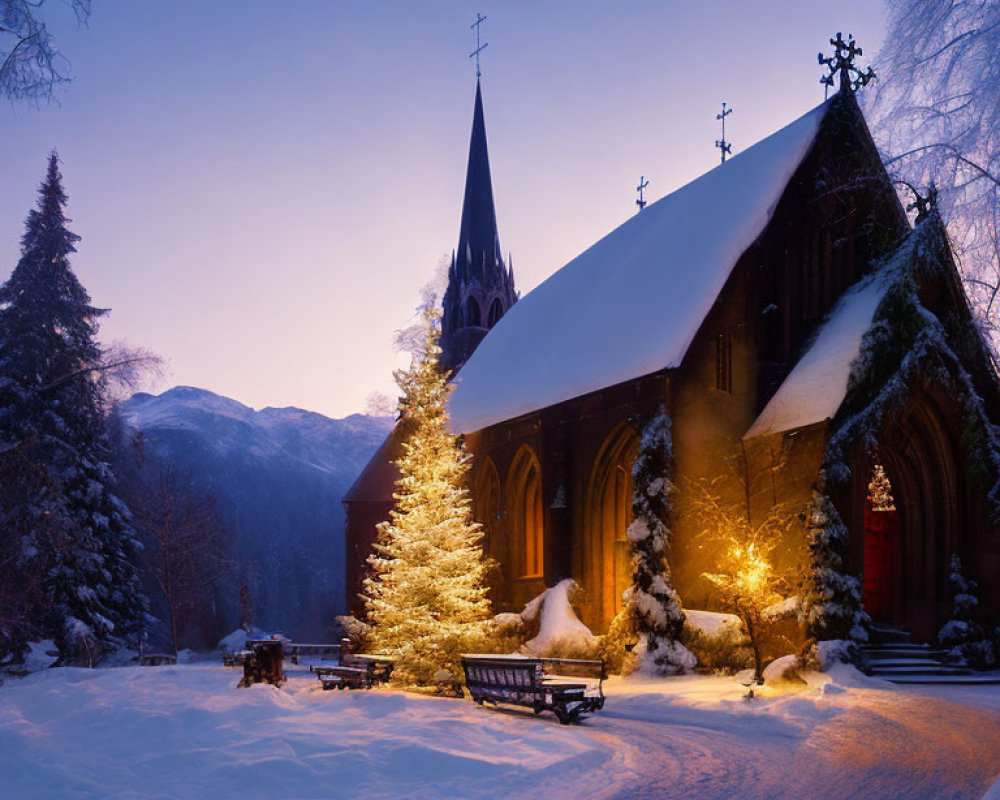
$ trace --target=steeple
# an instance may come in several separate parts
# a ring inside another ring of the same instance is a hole
[[[481,340],[517,300],[512,273],[504,263],[498,233],[487,144],[481,85],[477,78],[472,128],[458,247],[453,257],[443,304],[442,337],[442,363],[450,369],[457,369],[466,361]]]
[[[500,250],[486,136],[481,87],[477,79],[473,120],[458,248],[458,264],[461,275],[472,274],[467,271],[480,266],[484,255],[492,262],[499,258]]]

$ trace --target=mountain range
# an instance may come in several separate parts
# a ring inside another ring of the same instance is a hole
[[[281,632],[300,640],[326,640],[334,614],[344,613],[346,605],[344,574],[344,512],[339,501],[392,427],[392,418],[356,414],[338,420],[297,408],[267,408],[257,411],[236,401],[199,388],[179,386],[158,395],[136,394],[120,406],[121,419],[132,438],[141,431],[144,448],[187,479],[192,487],[214,497],[221,520],[231,531],[230,557],[236,571],[234,586],[248,585],[254,623],[262,629]],[[222,597],[215,612],[224,631],[234,629],[240,618],[239,597]]]

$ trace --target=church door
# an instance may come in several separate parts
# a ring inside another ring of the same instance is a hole
[[[892,498],[890,482],[881,465],[876,465],[869,486],[865,509],[863,604],[866,611],[875,622],[887,623],[891,621],[893,590],[893,560],[899,541],[899,514]]]

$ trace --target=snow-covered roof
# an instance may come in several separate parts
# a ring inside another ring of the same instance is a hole
[[[766,226],[786,186],[811,146],[827,105],[823,104],[784,128],[678,190],[645,208],[563,267],[519,301],[487,335],[459,373],[450,404],[453,431],[469,432],[658,370],[679,365],[692,340],[742,253],[755,241]]]
[[[886,291],[886,285],[874,276],[861,281],[843,295],[820,327],[814,341],[789,374],[745,435],[744,439],[791,430],[829,419],[835,415],[846,395],[851,364],[859,354],[862,337],[871,325],[874,314]]]

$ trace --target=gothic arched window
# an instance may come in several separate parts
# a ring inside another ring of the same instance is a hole
[[[481,316],[479,306],[475,298],[470,296],[466,302],[465,324],[469,327],[480,327],[481,323]]]
[[[478,470],[474,481],[473,500],[473,515],[475,520],[481,524],[483,532],[482,548],[485,554],[501,567],[498,569],[491,569],[488,580],[494,602],[506,600],[506,581],[509,574],[509,564],[506,556],[507,548],[499,532],[499,527],[501,516],[500,502],[501,490],[498,473],[491,459],[487,457]]]
[[[491,330],[503,315],[503,310],[499,298],[495,298],[489,308],[488,321],[488,326]]]
[[[535,577],[543,575],[543,513],[541,475],[539,463],[530,447],[523,447],[512,464],[509,482],[511,501],[508,505],[511,517],[511,564],[514,577]]]
[[[590,484],[588,532],[584,578],[595,601],[593,624],[604,630],[622,606],[622,593],[631,585],[632,575],[629,546],[626,533],[632,518],[631,508],[633,489],[631,471],[638,452],[639,438],[632,428],[626,424],[613,431],[606,441],[596,461]]]
[[[473,498],[473,513],[475,520],[482,525],[484,535],[483,542],[483,549],[487,555],[496,559],[500,559],[499,546],[496,533],[498,521],[500,517],[500,483],[497,471],[491,459],[487,458],[478,471],[474,485]]]

